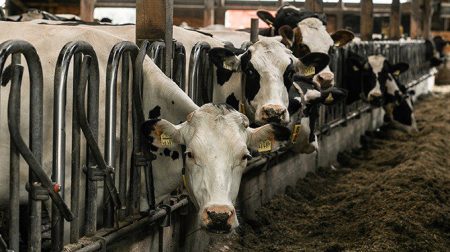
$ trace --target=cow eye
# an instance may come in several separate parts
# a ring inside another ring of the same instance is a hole
[[[193,153],[189,151],[186,151],[185,154],[188,158],[193,159],[194,157]]]
[[[248,154],[245,154],[242,158],[242,160],[251,160],[253,157],[251,155],[247,153]]]

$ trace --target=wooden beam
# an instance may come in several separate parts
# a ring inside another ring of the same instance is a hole
[[[136,42],[139,46],[144,40],[152,41],[159,40],[165,40],[165,72],[167,76],[171,76],[172,66],[172,57],[173,45],[172,41],[173,37],[173,0],[136,0]]]
[[[364,40],[372,40],[373,26],[373,4],[372,0],[361,0],[361,15],[360,27],[361,39]]]
[[[423,37],[426,39],[431,39],[432,35],[431,32],[431,28],[433,12],[433,0],[424,0],[423,5],[424,12],[423,27]]]
[[[309,10],[313,12],[323,13],[323,1],[321,0],[306,0],[305,3],[305,9]]]
[[[422,2],[422,0],[412,0],[411,5],[410,27],[410,34],[411,38],[415,39],[420,38],[423,36],[423,32],[422,27],[423,23],[422,18],[423,13],[421,8]]]
[[[225,6],[225,0],[219,0],[218,5],[218,6],[215,10],[215,17],[214,15],[215,20],[215,24],[220,24],[225,25],[225,11],[226,13]]]
[[[83,21],[89,22],[93,22],[94,21],[94,17],[93,15],[95,7],[96,1],[97,0],[80,0],[80,19]]]
[[[203,14],[204,20],[203,25],[206,26],[213,25],[214,23],[214,9],[215,1],[213,0],[204,0],[204,16]]]
[[[400,22],[401,18],[400,7],[400,0],[392,0],[391,9],[390,24],[389,35],[389,39],[393,39],[396,40],[400,39],[401,36],[400,31],[400,27],[401,23]]]

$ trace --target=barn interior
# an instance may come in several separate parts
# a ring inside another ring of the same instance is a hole
[[[448,113],[450,93],[450,0],[0,0],[0,122],[0,153],[2,157],[0,185],[0,251],[399,251],[447,251],[450,246],[450,119]],[[211,113],[223,113],[203,127]],[[237,135],[233,129],[243,126],[245,135]],[[259,138],[255,137],[257,131],[270,132]],[[290,17],[300,14],[293,24]]]

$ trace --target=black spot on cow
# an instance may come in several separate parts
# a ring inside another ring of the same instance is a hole
[[[289,102],[288,111],[290,115],[291,113],[291,115],[296,112],[300,109],[301,109],[302,106],[301,102],[296,99],[290,99]]]
[[[232,71],[222,68],[217,68],[216,74],[217,78],[217,83],[222,86],[223,85],[230,79],[233,73]]]
[[[397,107],[396,105],[393,110],[393,117],[395,121],[397,121],[402,124],[410,126],[412,125],[412,112],[411,108],[407,102],[406,98],[405,100],[404,98]]]
[[[226,102],[228,104],[236,110],[239,110],[239,102],[235,96],[234,93],[232,93],[227,97]]]
[[[150,144],[150,149],[152,152],[156,152],[158,149],[158,147],[157,147],[152,144]]]
[[[178,151],[173,151],[171,156],[172,160],[177,160],[179,158],[179,154]]]
[[[170,156],[170,152],[172,152],[168,149],[166,147],[163,151],[164,155],[166,156]]]
[[[161,107],[157,105],[158,106],[156,106],[151,110],[149,112],[149,118],[152,119],[157,118],[161,116]]]
[[[291,131],[287,128],[278,124],[273,123],[269,124],[271,125],[274,132],[275,140],[280,141],[285,141],[289,139],[291,134]]]
[[[161,152],[158,154],[161,156],[163,156],[163,153]]]
[[[171,103],[174,104],[174,101],[172,99]]]
[[[315,141],[315,130],[316,122],[319,116],[319,109],[320,105],[318,104],[313,104],[309,109],[309,125],[310,129],[309,142],[311,143]]]
[[[254,99],[260,88],[260,75],[256,70],[250,61],[251,57],[251,53],[250,52],[246,52],[241,58],[241,65],[243,70],[245,74],[245,96],[248,101],[252,101]]]
[[[292,85],[293,81],[293,76],[295,72],[294,66],[291,58],[291,62],[287,67],[283,75],[284,84],[286,87],[288,91]]]

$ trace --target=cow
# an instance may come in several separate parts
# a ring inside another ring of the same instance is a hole
[[[312,53],[299,59],[283,46],[277,38],[264,38],[245,49],[240,50],[226,45],[220,40],[198,32],[174,26],[173,31],[173,38],[184,45],[186,52],[186,63],[190,62],[191,52],[195,45],[200,41],[208,43],[211,47],[209,57],[216,67],[216,77],[214,81],[212,102],[217,103],[226,103],[241,111],[245,111],[251,122],[260,125],[273,121],[277,121],[286,125],[289,121],[288,106],[288,89],[293,81],[289,80],[294,73],[301,74],[312,68],[319,70],[323,69],[329,62],[329,57],[322,53]],[[127,40],[134,41],[134,32],[135,26],[131,25],[112,26],[108,25],[96,25],[87,27],[109,33]],[[245,88],[242,87],[242,77],[246,80]],[[51,22],[35,20],[36,23]],[[190,67],[186,67],[187,72]],[[188,72],[185,77],[188,78]]]
[[[396,64],[391,64],[383,55],[370,55],[367,59],[352,52],[347,59],[347,73],[344,75],[351,78],[346,80],[349,85],[349,92],[347,104],[349,104],[360,98],[368,102],[374,106],[382,106],[385,112],[384,121],[409,133],[417,132],[417,127],[415,117],[413,111],[413,103],[411,97],[415,91],[409,91],[407,87],[399,82],[398,76],[409,69],[409,64],[401,62]]]
[[[315,129],[319,114],[319,109],[322,104],[328,106],[333,105],[345,99],[347,95],[347,91],[344,89],[336,87],[332,87],[326,90],[319,90],[310,78],[298,75],[293,78],[294,82],[289,93],[292,100],[297,102],[292,102],[292,106],[297,106],[301,107],[300,112],[293,115],[299,117],[291,121],[293,122],[289,126],[292,132],[291,142],[289,146],[294,152],[308,154],[318,150],[317,136],[315,134]]]
[[[326,21],[324,16],[310,11],[302,10],[290,5],[284,5],[278,9],[275,17],[267,11],[261,10],[257,12],[258,17],[270,26],[272,36],[282,35],[282,41],[287,47],[291,49],[296,57],[300,58],[311,52],[319,52],[329,54],[332,49],[336,47],[339,48],[344,46],[354,38],[353,33],[347,30],[339,30],[330,35],[326,30]],[[326,89],[334,85],[334,75],[328,66],[321,71],[316,70],[313,79],[315,84],[321,89]]]
[[[143,81],[148,88],[144,88],[144,108],[152,118],[142,125],[142,132],[151,143],[150,148],[156,158],[152,163],[154,176],[156,202],[160,203],[179,185],[184,167],[192,201],[196,203],[202,227],[215,232],[229,232],[238,225],[233,203],[236,199],[242,172],[249,157],[247,149],[256,149],[260,142],[269,142],[271,152],[277,150],[290,135],[289,129],[273,124],[267,124],[256,128],[250,127],[247,117],[225,105],[215,105],[209,104],[199,107],[170,79],[166,77],[147,56],[143,70]],[[104,132],[105,110],[105,74],[109,53],[112,47],[125,39],[85,26],[56,26],[22,23],[0,22],[1,29],[0,40],[21,39],[33,44],[41,58],[44,75],[44,141],[43,166],[49,175],[52,164],[51,137],[52,122],[53,86],[55,65],[61,48],[68,42],[82,40],[92,44],[97,53],[100,69],[100,108],[99,117],[100,127],[99,132]],[[1,206],[7,206],[9,177],[7,170],[9,159],[9,134],[1,134],[1,151],[4,174],[0,179],[0,198]],[[7,132],[7,122],[6,113],[1,113],[2,118],[0,126],[3,132]],[[21,121],[26,123],[29,111],[22,110]],[[104,134],[99,134],[99,146],[105,146]],[[169,140],[170,144],[165,144],[160,141],[162,132]],[[65,196],[70,196],[70,184],[66,184]],[[1,108],[6,108],[7,99],[1,99]],[[72,95],[67,95],[67,103],[72,103]],[[25,70],[24,83],[28,83],[28,74]],[[71,116],[67,117],[66,124],[71,125]],[[25,196],[25,187],[21,186],[21,195]],[[23,85],[24,92],[29,92],[29,86]],[[70,160],[66,160],[65,167],[70,167]],[[22,176],[26,176],[26,169],[21,169]],[[73,76],[69,75],[68,83],[72,83]],[[187,157],[185,164],[182,157],[185,153]],[[182,152],[182,143],[188,152]],[[68,113],[71,114],[71,106],[67,106]],[[71,135],[70,127],[65,133]],[[70,150],[67,150],[66,156],[70,157]],[[85,160],[84,152],[81,160]],[[71,173],[66,170],[66,176]],[[22,201],[27,197],[21,197]]]

